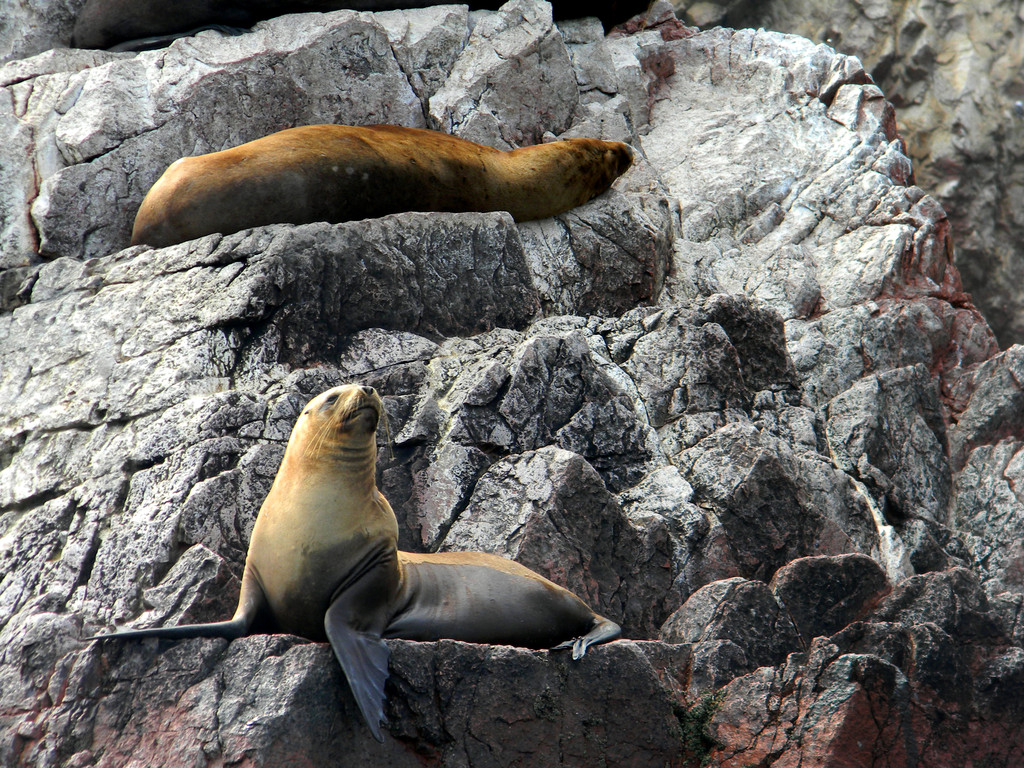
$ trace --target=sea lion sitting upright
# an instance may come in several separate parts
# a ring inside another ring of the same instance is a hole
[[[388,125],[365,126],[317,125],[292,128],[219,152],[181,159],[171,164],[146,195],[136,216],[131,243],[163,247],[217,232],[225,234],[274,223],[342,222],[406,211],[509,211],[517,221],[545,218],[569,210],[605,191],[632,164],[632,151],[625,143],[579,138],[503,151],[435,131]]]
[[[429,640],[445,638],[480,643],[509,644],[532,648],[571,649],[574,660],[583,656],[589,646],[619,637],[619,625],[595,613],[577,596],[517,563],[498,556],[476,552],[417,554],[397,551],[398,524],[391,507],[375,485],[376,429],[383,412],[382,400],[373,388],[348,385],[326,391],[309,402],[296,422],[275,480],[258,514],[250,540],[237,608],[231,621],[115,632],[90,639],[218,636],[232,639],[248,634],[254,623],[317,641],[329,640],[363,715],[379,742],[389,650],[382,638]]]

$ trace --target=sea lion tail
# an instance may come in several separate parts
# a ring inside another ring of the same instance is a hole
[[[346,622],[347,614],[341,602],[335,601],[325,614],[325,629],[335,655],[341,665],[360,710],[374,737],[379,743],[384,741],[380,726],[381,721],[386,722],[383,707],[385,697],[384,686],[388,673],[389,648],[380,637],[355,630]]]
[[[156,627],[144,629],[132,629],[120,630],[109,633],[95,635],[85,638],[86,641],[113,639],[142,639],[147,638],[180,639],[202,637],[217,637],[229,639],[235,639],[243,636],[248,632],[249,623],[245,616],[240,616],[228,621],[167,627]]]
[[[572,649],[572,658],[577,661],[584,656],[588,648],[592,645],[608,642],[617,638],[621,635],[621,627],[616,623],[602,616],[596,616],[594,625],[588,633],[581,637],[568,640],[555,646],[550,650],[563,650]]]

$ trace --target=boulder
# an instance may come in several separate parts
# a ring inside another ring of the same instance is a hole
[[[846,0],[824,4],[806,0],[714,1],[673,0],[683,19],[702,26],[760,27],[804,36],[859,59],[866,74],[883,89],[897,111],[899,124],[913,160],[916,183],[929,191],[948,213],[956,244],[956,262],[966,288],[986,317],[1003,347],[1024,341],[1024,299],[1019,278],[1024,258],[1024,218],[1020,209],[1024,164],[1020,138],[1024,117],[1024,102],[1020,101],[1023,55],[1017,42],[1024,31],[1024,20],[1016,3],[1004,1],[971,10],[952,4],[916,0],[894,3]]]

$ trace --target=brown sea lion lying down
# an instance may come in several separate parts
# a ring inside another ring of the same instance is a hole
[[[435,131],[387,125],[364,126],[316,125],[284,130],[234,148],[175,161],[149,190],[136,216],[131,243],[163,247],[218,232],[224,234],[275,223],[343,222],[407,211],[509,211],[517,221],[546,218],[578,206],[606,190],[632,163],[632,150],[624,143],[581,138],[502,151]]]

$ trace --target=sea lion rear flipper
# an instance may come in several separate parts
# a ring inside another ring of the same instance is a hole
[[[335,655],[341,665],[360,710],[376,740],[383,742],[380,723],[385,720],[383,709],[385,682],[388,676],[389,649],[380,637],[356,630],[350,626],[348,607],[342,598],[335,600],[325,614],[325,630]]]
[[[572,649],[572,659],[577,660],[583,657],[590,646],[614,640],[621,635],[621,627],[616,623],[603,617],[598,616],[594,625],[588,633],[581,637],[568,640],[550,649],[551,650],[559,650]]]

